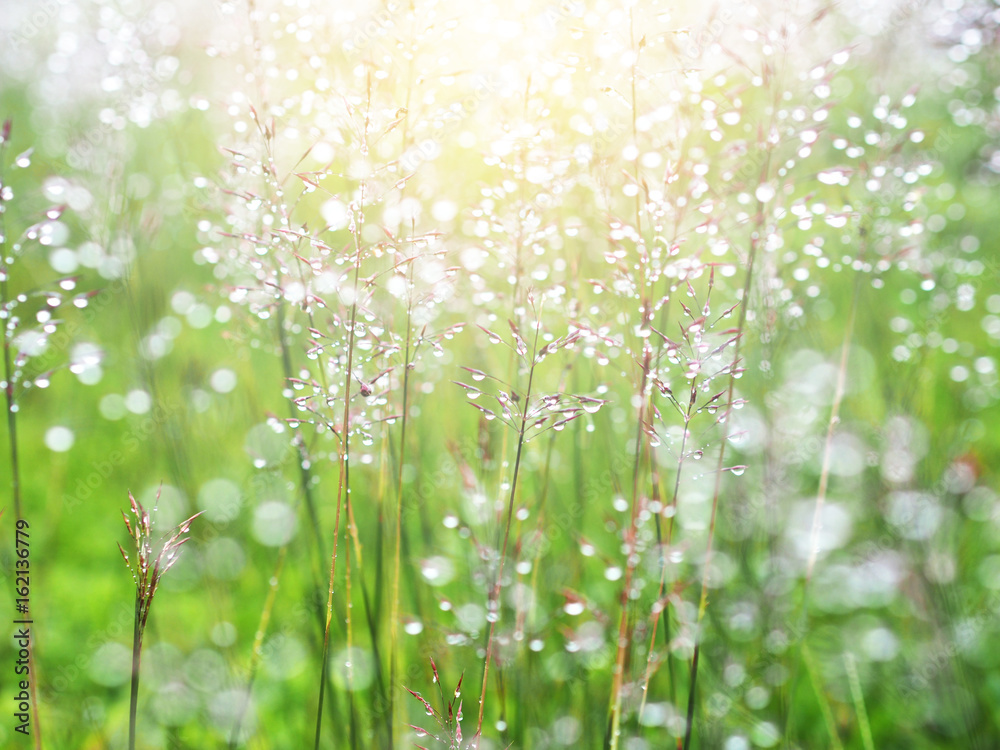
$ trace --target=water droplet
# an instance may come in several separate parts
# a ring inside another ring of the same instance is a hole
[[[755,192],[755,198],[762,203],[766,203],[775,197],[775,189],[770,185],[765,183],[758,186]]]

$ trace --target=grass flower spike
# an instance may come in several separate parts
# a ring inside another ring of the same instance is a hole
[[[142,640],[155,593],[163,576],[178,561],[180,548],[190,537],[186,536],[192,522],[200,513],[188,518],[173,529],[162,544],[153,543],[152,522],[150,514],[129,492],[132,520],[126,512],[122,512],[123,520],[134,545],[135,555],[132,559],[120,543],[118,547],[136,585],[130,702],[129,749],[134,750],[135,746],[138,688]]]

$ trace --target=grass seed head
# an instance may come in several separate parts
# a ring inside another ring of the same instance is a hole
[[[202,513],[195,514],[172,529],[163,541],[154,544],[153,540],[151,515],[129,491],[132,519],[123,511],[123,519],[131,540],[131,546],[134,550],[135,558],[131,559],[120,543],[119,550],[133,578],[141,613],[141,623],[144,627],[154,595],[162,577],[178,561],[180,547],[188,541],[191,522]]]

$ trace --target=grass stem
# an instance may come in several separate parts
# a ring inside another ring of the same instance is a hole
[[[540,321],[536,321],[531,365],[521,413],[521,419],[510,491],[508,503],[503,541],[496,579],[490,595],[488,611],[490,622],[479,707],[477,730],[473,747],[478,748],[481,737],[490,663],[492,658],[496,623],[499,619],[501,602],[500,598],[504,565],[507,554],[519,473],[531,400],[535,371],[537,364],[538,341],[541,325]]]

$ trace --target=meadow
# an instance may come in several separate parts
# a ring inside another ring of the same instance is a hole
[[[6,422],[0,433],[0,612],[10,628],[0,644],[0,746],[15,748],[365,748],[698,750],[1000,748],[1000,407],[1000,254],[995,233],[1000,167],[1000,9],[988,0],[625,2],[194,0],[6,3],[0,6],[0,310]]]

